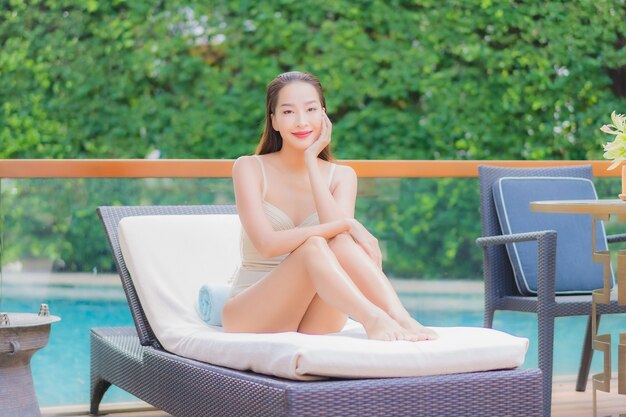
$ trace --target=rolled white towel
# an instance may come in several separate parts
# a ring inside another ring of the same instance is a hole
[[[218,326],[222,326],[222,309],[229,296],[230,285],[225,284],[210,283],[200,287],[196,309],[200,318],[209,325]]]

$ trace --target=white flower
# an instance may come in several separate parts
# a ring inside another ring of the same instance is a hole
[[[604,132],[615,136],[614,141],[604,144],[604,153],[603,157],[614,161],[608,169],[610,170],[615,168],[621,164],[622,162],[626,160],[626,134],[625,130],[626,126],[626,116],[623,114],[617,114],[613,110],[611,117],[613,124],[604,125],[599,129]]]

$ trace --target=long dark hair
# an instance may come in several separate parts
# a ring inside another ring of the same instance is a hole
[[[271,117],[275,110],[280,90],[289,83],[298,81],[307,83],[313,86],[316,90],[319,96],[322,107],[326,109],[326,104],[325,99],[320,81],[314,76],[307,73],[295,71],[291,71],[279,75],[268,84],[266,95],[266,109],[264,129],[258,146],[256,150],[256,155],[262,155],[278,151],[282,148],[283,142],[281,134],[272,127]],[[334,159],[330,150],[330,144],[321,151],[318,157],[327,161]]]

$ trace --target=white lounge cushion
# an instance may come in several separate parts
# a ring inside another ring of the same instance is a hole
[[[198,289],[207,282],[226,282],[234,272],[240,261],[240,222],[236,215],[141,216],[124,218],[119,224],[119,236],[123,255],[147,318],[157,338],[166,350],[178,355],[222,366],[294,379],[315,379],[321,377],[385,377],[434,375],[519,367],[523,363],[529,340],[491,329],[464,327],[434,328],[440,335],[439,340],[424,342],[386,342],[367,340],[361,325],[351,321],[342,332],[331,335],[314,336],[291,332],[267,334],[224,333],[221,328],[208,326],[196,315],[195,306]]]

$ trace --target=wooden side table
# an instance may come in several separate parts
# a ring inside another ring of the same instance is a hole
[[[603,372],[593,375],[593,415],[597,417],[597,391],[610,392],[611,372],[611,334],[598,334],[597,322],[597,305],[611,303],[611,259],[609,250],[601,251],[596,250],[596,221],[608,221],[612,215],[616,216],[618,221],[626,222],[626,201],[612,199],[610,200],[572,200],[550,201],[536,201],[530,203],[530,210],[535,212],[573,214],[587,214],[592,216],[591,240],[592,244],[592,258],[594,262],[602,263],[604,270],[603,287],[592,291],[592,348],[604,353]],[[618,394],[626,395],[626,332],[619,334],[618,349]],[[626,306],[626,250],[618,250],[617,292],[618,304]]]
[[[17,313],[0,313],[0,415],[4,417],[40,417],[40,411],[34,388],[30,364],[32,355],[47,344],[49,336],[51,324],[60,320],[58,316],[50,316],[43,304],[39,314]]]

